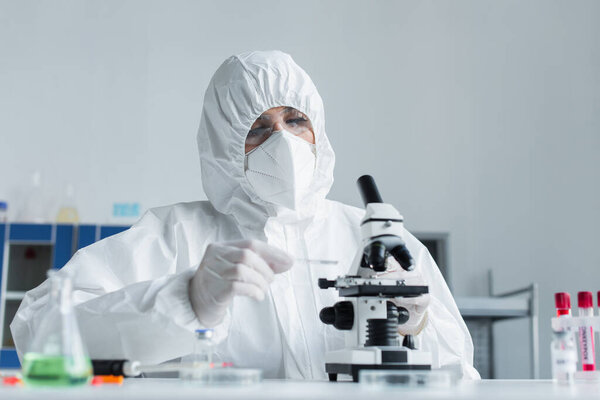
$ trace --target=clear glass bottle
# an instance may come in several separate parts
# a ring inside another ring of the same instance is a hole
[[[87,384],[92,376],[92,365],[81,338],[72,303],[72,279],[67,273],[50,270],[48,276],[51,286],[50,298],[46,307],[43,319],[40,323],[30,347],[24,356],[22,371],[23,378],[26,384],[32,386],[74,386]]]
[[[179,375],[181,379],[193,381],[197,383],[208,384],[211,382],[212,362],[214,349],[214,345],[212,340],[213,334],[213,329],[200,329],[195,331],[195,339],[193,348],[193,352],[189,356],[185,357],[186,367],[182,368]]]
[[[551,346],[552,372],[554,381],[560,384],[572,384],[574,379],[574,375],[577,370],[577,362],[578,360],[577,349],[572,331],[562,330],[564,331],[554,331]]]
[[[212,358],[214,349],[214,345],[212,340],[213,336],[213,329],[200,329],[195,331],[195,335],[196,339],[194,345],[194,352],[191,361],[195,367],[201,367],[210,368],[212,362]]]
[[[75,194],[75,190],[73,185],[67,184],[66,191],[62,201],[58,212],[56,218],[56,222],[61,223],[68,223],[75,224],[79,223],[79,215],[76,207]]]
[[[17,216],[16,220],[20,222],[35,223],[46,223],[48,220],[48,212],[47,197],[42,184],[42,175],[40,171],[35,171],[32,175],[31,180],[31,184],[24,199],[21,203],[21,208]]]

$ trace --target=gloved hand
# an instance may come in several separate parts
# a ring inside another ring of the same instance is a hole
[[[417,297],[407,298],[400,297],[390,300],[398,307],[402,307],[408,310],[409,314],[409,320],[398,326],[398,331],[402,336],[411,335],[417,335],[427,323],[427,310],[430,300],[430,294],[425,294]],[[407,271],[400,267],[396,260],[390,257],[386,260],[387,271],[377,275],[383,279],[389,279],[404,280],[407,285],[426,285],[428,284],[423,277],[420,269],[418,265],[411,271]]]
[[[427,310],[430,300],[430,294],[425,294],[417,297],[407,298],[396,298],[391,301],[398,307],[402,307],[408,310],[409,314],[409,319],[405,323],[398,326],[398,333],[403,336],[410,335],[418,335],[427,323]]]
[[[219,324],[224,318],[226,311],[234,296],[238,295],[250,297],[260,301],[264,299],[266,291],[274,278],[274,274],[284,272],[290,269],[293,264],[293,259],[285,252],[266,243],[254,240],[239,241],[210,244],[207,248],[199,267],[190,282],[189,289],[189,295],[192,307],[199,321],[204,327],[211,328]]]

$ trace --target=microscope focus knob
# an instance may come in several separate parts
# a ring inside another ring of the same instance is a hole
[[[407,247],[403,243],[393,248],[390,252],[391,254],[401,266],[405,271],[411,271],[415,268],[414,261]]]
[[[397,307],[398,313],[398,324],[401,325],[406,323],[409,319],[409,312],[406,308],[402,307]]]
[[[387,253],[385,245],[379,241],[374,241],[367,246],[368,256],[367,262],[374,271],[378,272],[382,272],[386,270],[386,261]]]
[[[318,281],[318,287],[321,289],[325,289],[333,287],[335,287],[336,281],[334,280],[329,280],[325,278],[319,278]]]
[[[348,301],[341,301],[330,307],[326,307],[321,310],[319,317],[322,322],[329,325],[333,325],[336,329],[343,330],[351,330],[354,322],[354,312],[352,302]]]

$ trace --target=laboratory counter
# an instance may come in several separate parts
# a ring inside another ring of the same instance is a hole
[[[204,387],[173,379],[128,379],[121,385],[90,386],[65,389],[43,389],[20,387],[0,387],[0,399],[33,399],[37,400],[70,399],[138,399],[142,400],[159,399],[238,399],[243,400],[262,399],[275,399],[279,400],[292,399],[321,399],[325,400],[338,399],[350,400],[355,399],[403,398],[408,399],[439,399],[443,398],[456,399],[541,399],[545,400],[574,398],[581,399],[598,399],[600,395],[600,384],[579,383],[571,387],[555,385],[551,380],[498,380],[464,381],[451,388],[443,389],[431,389],[419,388],[409,389],[396,387],[381,389],[368,388],[352,382],[316,382],[268,380],[253,386],[227,387]]]

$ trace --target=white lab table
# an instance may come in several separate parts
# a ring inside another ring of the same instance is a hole
[[[545,400],[558,399],[600,399],[600,385],[579,383],[571,387],[558,386],[549,380],[499,380],[465,381],[450,389],[412,389],[392,388],[376,391],[351,382],[338,382],[266,381],[258,385],[241,387],[208,387],[194,386],[175,379],[129,379],[121,386],[114,385],[92,386],[64,389],[44,389],[20,387],[0,387],[0,399],[33,399],[37,400],[70,399],[138,399],[142,400],[161,399],[229,399],[252,400],[321,399],[326,400],[341,399],[345,400],[360,399],[471,399],[475,400],[494,399],[541,399]]]

